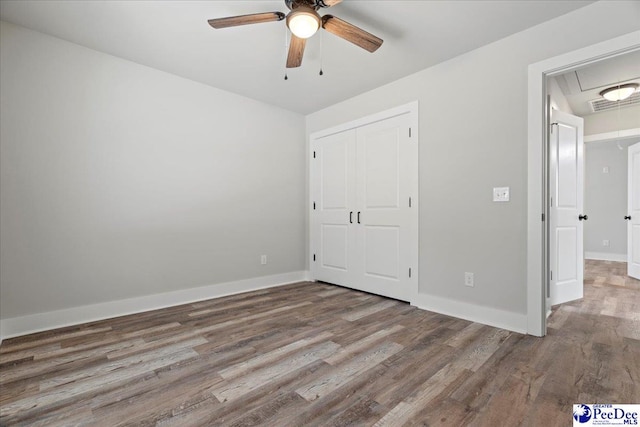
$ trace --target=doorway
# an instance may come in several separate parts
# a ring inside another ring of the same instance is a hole
[[[634,87],[640,86],[640,50],[601,60],[595,63],[549,75],[546,79],[550,124],[548,152],[549,272],[547,294],[547,316],[552,306],[583,298],[585,260],[627,263],[627,218],[630,214],[627,208],[627,165],[627,147],[635,140],[627,138],[640,124],[640,93],[634,93]],[[619,87],[629,87],[631,91],[623,100],[608,100],[601,95],[604,90]]]
[[[548,145],[550,120],[547,93],[547,78],[604,60],[640,50],[640,30],[626,35],[533,64],[529,66],[528,157],[528,195],[527,292],[528,333],[537,336],[544,336],[546,332],[546,300],[550,274],[549,263],[549,180]]]
[[[585,210],[591,214],[592,218],[585,225],[585,260],[591,260],[627,263],[630,250],[628,235],[627,218],[630,214],[628,203],[628,177],[629,147],[640,141],[640,137],[609,140],[601,140],[590,138],[585,144],[585,175],[586,179],[585,194]]]

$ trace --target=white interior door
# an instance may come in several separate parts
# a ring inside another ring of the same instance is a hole
[[[311,169],[311,182],[313,198],[313,208],[312,239],[317,246],[311,268],[315,279],[345,286],[354,281],[354,246],[356,229],[352,226],[356,219],[355,206],[356,175],[355,166],[356,134],[354,129],[324,137],[312,147],[314,151],[313,167]]]
[[[553,110],[552,115],[552,122],[550,144],[550,210],[550,264],[551,268],[550,281],[550,301],[552,305],[583,298],[584,259],[583,244],[583,221],[589,218],[583,213],[584,179],[583,118]]]
[[[640,143],[636,143],[628,147],[628,215],[624,218],[628,220],[627,231],[628,236],[627,257],[628,276],[640,279]]]
[[[414,202],[417,191],[417,168],[410,167],[418,155],[417,142],[410,141],[409,115],[406,114],[357,128],[357,250],[361,255],[358,259],[361,264],[358,269],[362,272],[360,289],[370,292],[403,300],[410,300],[413,287],[412,273],[415,269],[416,262],[413,252],[417,245],[418,229],[413,227],[414,221],[413,214],[417,212]]]

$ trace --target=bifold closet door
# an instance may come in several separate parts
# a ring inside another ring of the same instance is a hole
[[[417,288],[416,274],[418,243],[417,188],[418,178],[417,157],[418,153],[417,138],[412,139],[409,124],[409,114],[403,114],[366,125],[315,139],[312,143],[313,156],[310,171],[312,207],[311,218],[311,271],[313,279],[328,282],[410,302],[412,294]]]
[[[354,246],[356,230],[354,226],[355,221],[356,187],[355,153],[356,149],[355,129],[324,137],[315,150],[311,178],[312,192],[315,196],[312,220],[312,238],[316,243],[312,263],[312,270],[315,279],[345,286],[350,286],[358,280],[354,273],[354,259],[357,255]]]
[[[360,281],[359,288],[366,291],[402,300],[409,300],[411,295],[411,270],[414,259],[412,252],[414,239],[417,239],[417,230],[412,228],[412,190],[417,179],[411,166],[412,156],[417,157],[417,143],[410,141],[408,115],[402,115],[358,128],[356,135],[357,148],[356,153],[356,191],[358,220],[356,226],[356,250],[359,255],[356,259],[357,269],[360,273]]]

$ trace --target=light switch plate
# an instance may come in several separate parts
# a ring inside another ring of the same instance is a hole
[[[493,201],[496,202],[508,202],[510,199],[510,188],[508,187],[494,187],[493,190]]]

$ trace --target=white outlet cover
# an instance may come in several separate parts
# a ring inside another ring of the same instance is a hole
[[[472,287],[474,287],[474,273],[469,272],[465,272],[465,276],[464,278],[465,282],[465,286]]]
[[[608,166],[604,166],[602,171],[604,174],[608,174],[609,172],[609,168]]]
[[[510,187],[494,187],[493,190],[493,201],[496,202],[508,202],[510,199]]]

